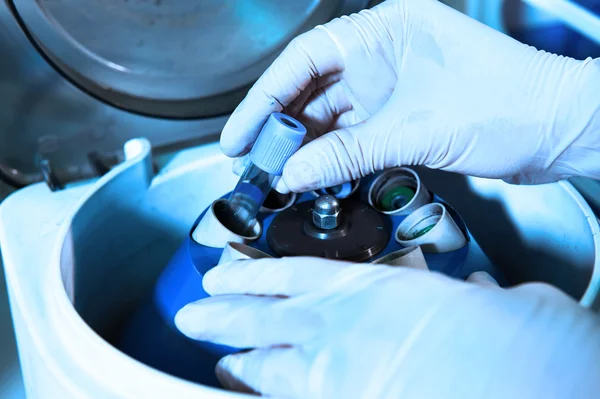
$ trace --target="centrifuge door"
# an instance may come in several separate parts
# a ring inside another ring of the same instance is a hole
[[[53,188],[59,188],[67,182],[100,174],[120,159],[108,156],[120,150],[127,140],[140,136],[148,138],[156,151],[195,144],[202,140],[215,140],[230,113],[240,101],[252,84],[291,40],[300,33],[343,14],[350,14],[370,5],[368,0],[9,0],[0,4],[0,89],[0,177],[24,185],[45,178]]]
[[[198,1],[160,0],[13,0],[15,8],[40,49],[63,74],[85,89],[106,101],[132,111],[156,116],[182,118],[204,118],[229,112],[239,102],[248,86],[262,73],[284,45],[300,32],[330,19],[344,11],[355,11],[369,1],[298,0],[290,1],[266,0],[204,0]]]

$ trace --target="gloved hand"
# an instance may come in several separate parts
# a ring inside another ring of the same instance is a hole
[[[190,338],[257,350],[228,356],[217,365],[217,375],[226,387],[239,390],[251,390],[270,396],[293,398],[584,398],[596,397],[600,386],[600,319],[559,291],[547,285],[529,284],[505,290],[500,288],[463,282],[427,271],[299,257],[236,262],[219,266],[205,274],[203,286],[213,296],[188,305],[178,313],[175,320],[179,329]]]
[[[488,178],[501,178],[514,183],[542,183],[575,175],[600,178],[600,59],[579,61],[545,53],[520,43],[434,0],[389,0],[372,9],[333,21],[296,38],[256,83],[228,121],[221,138],[222,150],[229,156],[238,157],[248,152],[268,115],[279,110],[297,118],[306,125],[312,138],[318,138],[299,150],[287,163],[278,190],[301,192],[349,181],[379,170],[400,165],[419,165]]]

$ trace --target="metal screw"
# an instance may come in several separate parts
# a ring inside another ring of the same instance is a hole
[[[341,207],[337,198],[332,195],[323,195],[316,199],[313,211],[313,222],[318,229],[330,230],[339,227],[341,220]]]

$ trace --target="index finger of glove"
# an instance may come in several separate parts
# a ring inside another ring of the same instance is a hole
[[[230,157],[236,157],[247,153],[253,144],[268,116],[275,112],[280,112],[302,93],[314,79],[333,73],[341,71],[343,67],[342,57],[326,28],[321,26],[314,29],[294,39],[252,87],[246,97],[233,113],[224,128],[221,137],[221,147],[223,152]]]

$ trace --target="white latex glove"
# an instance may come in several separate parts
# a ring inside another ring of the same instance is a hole
[[[250,389],[268,396],[291,398],[461,398],[596,398],[600,387],[600,318],[554,288],[540,284],[529,284],[507,290],[454,280],[437,273],[384,266],[345,263],[328,260],[299,257],[236,262],[215,267],[204,276],[204,288],[212,297],[187,305],[176,316],[177,327],[190,338],[257,350],[224,357],[217,366],[217,375],[226,387],[239,390]]]
[[[278,190],[300,192],[341,183],[390,167],[402,165],[419,165],[488,178],[500,178],[517,183],[542,183],[575,175],[600,178],[600,59],[579,61],[542,52],[518,42],[434,0],[389,0],[372,9],[333,21],[296,38],[257,82],[230,118],[222,134],[221,147],[227,156],[238,157],[248,152],[268,115],[279,110],[297,118],[306,125],[312,138],[320,137],[298,151],[287,163]]]

